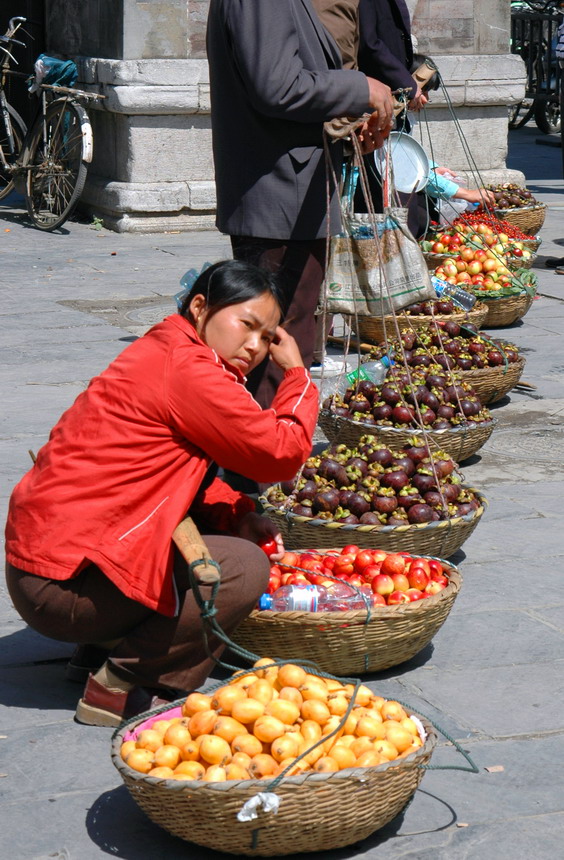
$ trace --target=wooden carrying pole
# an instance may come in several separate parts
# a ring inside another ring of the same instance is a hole
[[[208,549],[195,524],[191,517],[186,517],[176,528],[173,533],[172,538],[182,556],[189,565],[199,561],[193,568],[194,575],[198,583],[205,585],[212,585],[220,580],[220,572],[218,567],[210,563],[212,560]]]

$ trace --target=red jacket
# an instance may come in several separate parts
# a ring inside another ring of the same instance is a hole
[[[198,492],[211,462],[263,483],[291,478],[310,453],[317,414],[318,392],[303,367],[287,371],[271,408],[263,411],[243,385],[243,377],[199,339],[192,325],[180,315],[172,315],[124,350],[89,386],[65,412],[38,453],[37,462],[14,489],[10,502],[6,533],[8,562],[35,575],[60,580],[70,579],[93,561],[125,595],[168,616],[177,612],[172,573],[172,532],[192,505],[221,531],[234,531],[238,519],[254,507],[253,501],[216,478],[206,490]]]

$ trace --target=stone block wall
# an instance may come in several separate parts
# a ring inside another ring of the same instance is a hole
[[[102,107],[90,110],[94,131],[94,155],[82,201],[83,207],[102,218],[106,226],[119,231],[159,231],[209,228],[214,222],[215,194],[211,148],[208,71],[205,56],[205,30],[209,0],[46,0],[47,51],[73,57],[79,61],[81,83],[106,95]],[[525,77],[521,60],[509,54],[509,4],[504,0],[407,0],[420,53],[431,55],[439,67],[455,111],[456,123],[444,96],[434,92],[424,121],[415,130],[434,159],[468,175],[469,184],[523,177],[505,170],[507,143],[507,105],[523,97]],[[459,130],[467,141],[480,176],[470,169]]]

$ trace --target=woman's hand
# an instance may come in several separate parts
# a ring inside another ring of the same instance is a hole
[[[485,207],[486,206],[495,206],[495,197],[493,192],[484,188],[474,189],[469,189],[461,188],[454,196],[472,203],[478,203]]]
[[[433,168],[435,173],[442,175],[448,177],[446,178],[454,177],[456,174],[452,172],[449,168],[442,166],[437,166]]]
[[[299,348],[294,338],[279,325],[276,330],[276,336],[270,345],[270,355],[274,362],[284,371],[297,367],[304,367],[303,362]]]
[[[257,544],[267,539],[273,539],[277,547],[277,552],[270,555],[270,560],[274,562],[281,560],[284,554],[285,550],[281,534],[274,523],[269,519],[254,512],[250,512],[240,521],[239,528],[239,537],[250,541]]]

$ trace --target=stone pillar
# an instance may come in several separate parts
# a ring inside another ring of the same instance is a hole
[[[211,147],[208,70],[205,55],[205,34],[208,0],[61,0],[46,0],[48,51],[73,56],[79,65],[79,81],[107,96],[100,109],[89,108],[94,134],[94,157],[80,205],[103,219],[105,226],[120,232],[180,230],[209,228],[214,225],[215,193]]]
[[[506,168],[508,128],[508,106],[523,99],[526,80],[525,66],[519,57],[510,53],[510,4],[504,0],[407,0],[412,18],[412,29],[417,41],[417,51],[431,57],[438,67],[447,91],[446,97],[441,90],[430,94],[431,101],[414,134],[435,162],[449,167],[466,177],[469,187],[475,187],[481,183],[509,181],[524,183],[524,174]]]
[[[80,67],[80,82],[107,96],[101,108],[89,108],[94,130],[94,155],[81,205],[102,219],[106,227],[122,232],[203,229],[213,226],[215,201],[205,35],[208,0],[46,0],[47,51],[75,57]],[[419,52],[430,55],[439,67],[455,111],[456,123],[441,92],[434,93],[427,112],[428,122],[420,122],[415,133],[435,160],[467,175],[468,184],[477,185],[456,127],[459,123],[482,181],[524,181],[521,173],[506,170],[508,104],[523,98],[525,79],[523,61],[509,53],[510,4],[504,0],[408,0]]]

